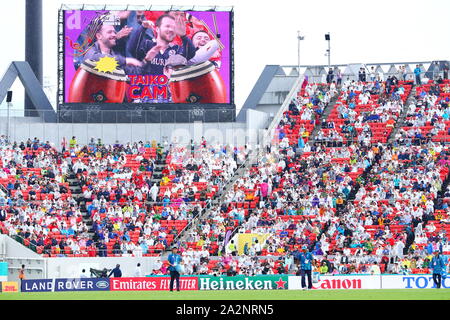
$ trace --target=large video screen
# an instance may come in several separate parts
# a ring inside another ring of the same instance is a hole
[[[63,14],[64,20],[64,65],[63,76],[64,80],[63,103],[89,104],[116,103],[172,104],[233,104],[232,77],[232,12],[202,11],[117,11],[65,10]]]

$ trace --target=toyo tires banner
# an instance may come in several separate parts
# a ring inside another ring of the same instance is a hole
[[[325,276],[320,276],[318,282],[313,284],[313,289],[428,289],[435,288],[432,275],[430,274],[412,274],[410,275],[347,275]],[[302,289],[301,284],[301,277],[297,276],[289,276],[289,289],[294,290]],[[450,278],[442,279],[442,288],[450,288]]]
[[[431,289],[436,288],[434,284],[432,274],[423,274],[419,275],[384,275],[382,278],[382,289]],[[446,277],[442,279],[441,288],[450,288],[450,278]]]

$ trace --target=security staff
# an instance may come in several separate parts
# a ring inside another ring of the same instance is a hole
[[[305,288],[312,289],[312,264],[313,256],[306,245],[304,245],[303,244],[301,253],[299,255],[300,269],[301,281],[302,289],[305,290],[307,289]],[[306,284],[306,276],[308,279],[308,287]]]
[[[430,267],[433,269],[433,281],[436,288],[441,288],[442,278],[442,274],[445,273],[446,269],[446,265],[443,257],[440,253],[439,249],[436,249],[433,256]]]
[[[177,291],[180,291],[180,279],[179,281],[180,275],[179,271],[180,264],[182,260],[181,256],[178,254],[178,250],[177,246],[172,248],[172,252],[168,257],[169,268],[171,278],[170,281],[170,291],[173,291],[174,283],[175,281],[176,283]]]

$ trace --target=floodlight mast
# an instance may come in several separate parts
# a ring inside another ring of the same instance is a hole
[[[298,72],[300,77],[300,64],[301,66],[300,61],[300,44],[301,40],[304,40],[304,36],[302,36],[300,35],[300,31],[297,31],[298,47]]]
[[[329,31],[326,35],[325,33],[325,40],[328,41],[328,47],[326,55],[327,55],[328,59],[328,68],[332,67],[331,66],[331,55],[330,38],[330,34]]]

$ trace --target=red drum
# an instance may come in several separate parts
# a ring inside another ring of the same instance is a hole
[[[227,103],[227,91],[223,80],[215,66],[212,62],[208,61],[194,65],[183,67],[174,71],[171,75],[169,84],[173,103]]]
[[[128,78],[122,69],[117,69],[112,72],[102,72],[95,69],[97,61],[85,60],[75,74],[70,87],[68,101],[70,103],[123,103],[126,91]]]

